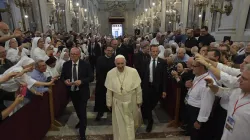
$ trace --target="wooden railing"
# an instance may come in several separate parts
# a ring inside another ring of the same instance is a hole
[[[57,81],[53,87],[51,87],[49,92],[45,93],[43,97],[38,96],[34,96],[28,104],[27,104],[10,117],[6,119],[0,123],[0,140],[40,140],[44,138],[49,129],[52,130],[59,130],[60,124],[54,119],[59,116],[60,116],[65,108],[69,101],[67,91],[65,86],[62,81]]]

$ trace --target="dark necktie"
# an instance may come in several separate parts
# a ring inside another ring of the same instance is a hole
[[[157,60],[153,59],[153,82],[155,82],[155,72],[156,66],[155,61]]]
[[[94,55],[94,44],[92,44],[91,47],[91,55]]]
[[[77,73],[76,68],[77,64],[74,64],[73,69],[73,80],[76,81],[77,81]],[[75,85],[74,90],[76,90],[77,86],[76,87]]]

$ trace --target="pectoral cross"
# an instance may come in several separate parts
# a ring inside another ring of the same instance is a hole
[[[123,88],[121,87],[120,89],[122,94]]]

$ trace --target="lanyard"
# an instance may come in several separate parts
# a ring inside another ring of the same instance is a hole
[[[202,80],[210,74],[206,74],[206,75],[196,82],[191,88],[189,92],[190,93],[195,86]]]
[[[232,112],[232,117],[234,115],[237,109],[248,104],[250,104],[250,102],[243,104],[237,107],[236,107],[238,103],[239,99],[238,99],[235,104],[233,114]],[[245,93],[244,96],[241,98],[240,99],[244,98],[245,97]]]

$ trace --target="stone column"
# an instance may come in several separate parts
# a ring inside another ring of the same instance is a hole
[[[162,0],[161,7],[162,5],[161,9],[162,7],[161,14],[161,23],[160,32],[165,32],[166,30],[165,31],[166,17],[166,1],[168,0]]]
[[[13,17],[14,23],[15,28],[21,28],[21,30],[23,30],[22,19],[21,15],[20,8],[19,8],[15,5],[14,0],[9,0],[9,3],[11,8],[11,12]]]
[[[240,10],[240,13],[237,13],[241,15],[239,16],[238,17],[238,26],[236,28],[236,36],[234,40],[232,41],[249,41],[250,39],[249,40],[250,33],[249,31],[245,32],[246,22],[247,24],[247,19],[249,15],[248,16],[248,12],[250,5],[250,1],[248,0],[243,0],[239,6]]]
[[[72,1],[70,0],[65,0],[65,8],[66,22],[67,32],[71,31],[72,29],[71,24],[72,16],[71,11],[73,10]]]
[[[187,25],[188,12],[188,8],[189,0],[182,0],[182,3],[175,3],[176,5],[174,6],[178,7],[177,4],[180,4],[181,8],[180,6],[180,9],[178,9],[180,13],[180,22],[181,22],[183,26],[182,27],[182,32],[184,32]]]

